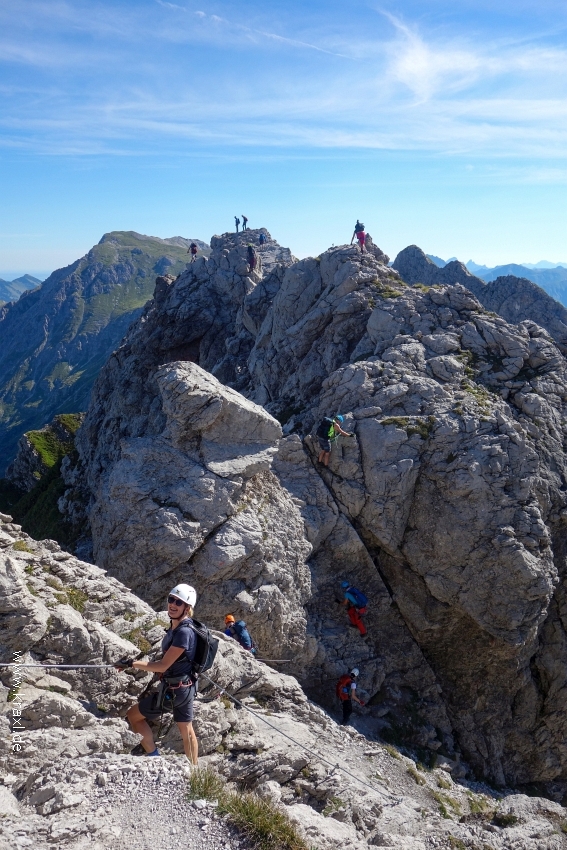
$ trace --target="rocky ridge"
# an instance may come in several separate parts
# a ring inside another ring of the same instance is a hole
[[[330,706],[335,681],[348,665],[363,668],[369,695],[364,730],[451,758],[467,771],[502,784],[541,783],[560,800],[565,793],[565,718],[562,705],[566,674],[564,523],[567,509],[564,431],[567,378],[564,358],[547,331],[530,320],[513,325],[489,313],[463,285],[407,286],[379,249],[362,257],[354,247],[342,246],[297,263],[289,255],[265,275],[261,266],[250,275],[243,257],[252,233],[213,238],[211,259],[200,261],[177,279],[158,278],[154,300],[101,372],[78,441],[79,462],[64,471],[70,486],[87,500],[96,561],[154,604],[178,580],[191,580],[201,592],[203,617],[219,624],[226,609],[246,618],[266,657],[285,658],[312,698]],[[344,577],[365,589],[371,599],[366,639],[351,635],[336,599],[338,580]],[[328,469],[316,465],[317,445],[309,433],[321,416],[340,410],[353,437],[336,444]]]
[[[408,247],[399,253],[394,261],[393,266],[407,283],[430,285],[440,284],[449,285],[460,283],[471,291],[485,308],[495,312],[512,324],[527,320],[536,322],[547,330],[554,339],[563,354],[567,354],[567,309],[543,289],[526,277],[519,277],[513,274],[501,275],[487,283],[479,277],[475,277],[460,261],[453,261],[440,268],[426,256],[422,250],[415,245]]]
[[[357,850],[378,846],[412,850],[482,846],[500,850],[560,850],[566,846],[566,809],[546,799],[519,795],[506,788],[498,793],[484,785],[458,781],[458,763],[442,757],[435,768],[428,771],[413,758],[351,729],[340,728],[326,712],[308,700],[296,680],[255,660],[232,640],[219,634],[220,648],[210,678],[227,692],[236,694],[244,707],[237,711],[216,686],[205,682],[197,703],[195,724],[200,744],[201,764],[209,764],[237,788],[245,787],[280,806],[298,826],[310,848]],[[128,754],[138,740],[121,717],[149,683],[149,674],[104,669],[47,671],[22,667],[23,681],[0,667],[1,735],[0,742],[0,848],[46,848],[140,850],[169,847],[181,837],[188,848],[250,847],[204,800],[189,804],[183,791],[190,772],[176,728],[166,719],[162,729],[162,758],[145,759]],[[35,542],[4,515],[0,516],[0,625],[3,637],[0,661],[12,661],[16,651],[22,662],[103,664],[140,651],[154,652],[159,645],[165,618],[96,566],[78,561],[51,541]],[[12,724],[16,716],[20,725],[16,736]],[[17,736],[21,750],[11,751]]]

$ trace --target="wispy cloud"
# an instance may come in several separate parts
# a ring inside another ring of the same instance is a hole
[[[253,41],[266,40],[275,42],[295,48],[306,49],[341,58],[348,58],[343,54],[329,50],[318,45],[273,32],[244,25],[215,14],[208,14],[201,10],[190,10],[182,6],[162,0],[154,0],[157,4],[165,8],[191,15],[202,23],[208,23],[216,28],[221,27],[225,28],[228,33],[232,32],[243,34]]]
[[[273,148],[384,148],[505,157],[522,156],[564,158],[567,154],[567,49],[544,39],[488,35],[483,40],[462,30],[438,32],[388,12],[379,12],[380,27],[372,27],[368,17],[361,33],[354,27],[327,27],[324,19],[311,28],[302,20],[295,29],[289,20],[268,29],[260,13],[241,23],[226,16],[164,0],[142,3],[136,16],[127,4],[110,6],[103,0],[87,5],[33,0],[25,4],[29,21],[15,0],[7,0],[0,21],[7,22],[6,8],[19,24],[4,29],[0,61],[43,68],[43,76],[7,78],[0,90],[2,147],[23,150],[36,150],[55,155],[163,155],[164,150],[185,155],[188,146],[224,144]],[[75,69],[73,74],[59,72],[65,64]]]

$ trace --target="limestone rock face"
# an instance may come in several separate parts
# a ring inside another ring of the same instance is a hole
[[[544,798],[496,794],[486,786],[460,782],[464,771],[458,761],[441,757],[436,768],[427,772],[415,760],[377,742],[351,728],[339,727],[332,717],[307,698],[296,680],[258,661],[234,641],[218,633],[219,649],[214,665],[201,679],[194,714],[201,766],[212,766],[235,790],[252,789],[259,797],[273,801],[295,822],[311,848],[332,850],[339,845],[357,850],[380,846],[410,849],[453,845],[456,839],[465,847],[485,838],[498,850],[532,850],[535,834],[544,850],[562,850],[566,840],[558,828],[567,817],[565,808]],[[149,675],[141,671],[119,672],[113,668],[69,670],[20,667],[19,673],[0,667],[0,848],[68,846],[72,850],[129,846],[128,836],[134,834],[149,847],[162,839],[164,822],[172,822],[174,808],[187,805],[183,791],[190,769],[183,758],[180,734],[168,713],[154,727],[154,735],[161,729],[161,758],[138,758],[128,753],[140,737],[129,731],[123,715],[149,685]],[[0,661],[30,663],[111,664],[123,655],[158,652],[166,619],[96,566],[78,561],[51,541],[35,542],[6,516],[0,514],[0,627],[3,638]],[[220,845],[205,843],[204,823],[183,809],[184,837],[207,849]],[[293,459],[299,441],[290,437],[280,459],[280,474]],[[12,751],[14,718],[21,724],[19,751]],[[321,486],[312,506],[324,511]],[[361,681],[361,696],[369,699],[368,681]],[[153,818],[145,820],[142,813],[151,805]],[[373,709],[360,709],[368,721]],[[237,711],[227,695],[239,700]]]
[[[302,519],[292,500],[269,471],[281,434],[281,425],[262,408],[222,384],[194,363],[179,362],[158,368],[155,379],[161,394],[165,427],[160,437],[133,437],[122,442],[121,457],[100,480],[96,502],[91,514],[95,560],[157,605],[162,605],[171,587],[186,578],[191,561],[191,579],[203,597],[202,614],[221,627],[225,611],[239,610],[244,613],[257,640],[277,653],[300,653],[304,647],[306,622],[302,606],[309,592],[310,580],[305,560],[312,548],[304,536]],[[144,563],[144,577],[140,583],[140,565]]]
[[[337,677],[352,665],[360,668],[368,705],[359,728],[437,752],[501,783],[563,782],[567,763],[566,722],[561,700],[566,685],[567,639],[563,615],[566,578],[564,524],[567,513],[567,472],[564,449],[567,385],[566,361],[549,333],[530,319],[513,324],[485,310],[469,289],[475,280],[466,271],[466,284],[408,286],[379,249],[361,256],[356,247],[340,246],[316,258],[246,272],[245,235],[213,238],[211,259],[198,261],[176,281],[159,277],[154,300],[100,374],[78,442],[79,464],[68,472],[87,489],[96,561],[155,605],[178,580],[196,584],[203,618],[221,625],[226,610],[246,619],[265,657],[287,659],[313,700],[331,707]],[[343,577],[363,589],[370,598],[366,638],[351,630],[337,594]],[[348,436],[334,443],[329,468],[317,464],[318,442],[312,434],[321,417],[341,411]]]
[[[564,355],[567,353],[567,309],[539,286],[526,278],[522,278],[512,275],[505,275],[497,278],[486,285],[479,298],[484,306],[489,310],[493,310],[511,322],[517,322],[528,319],[535,321],[549,332]]]
[[[398,271],[405,282],[414,285],[418,283],[428,286],[436,284],[450,285],[460,283],[472,292],[486,309],[497,313],[509,322],[533,321],[547,330],[553,338],[563,354],[567,354],[567,309],[544,290],[528,279],[511,275],[499,277],[487,284],[481,279],[471,274],[464,264],[454,260],[441,268],[431,261],[418,246],[412,245],[400,252],[394,261],[393,266]]]

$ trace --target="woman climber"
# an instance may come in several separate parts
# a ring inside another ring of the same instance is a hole
[[[130,667],[137,670],[144,670],[160,674],[161,686],[157,692],[142,699],[138,704],[131,707],[126,715],[133,730],[142,736],[141,744],[147,756],[160,756],[154,741],[153,734],[148,721],[159,720],[164,711],[172,711],[182,738],[186,757],[195,766],[198,760],[198,742],[192,725],[197,681],[192,669],[198,640],[192,624],[193,609],[196,602],[196,590],[187,584],[178,584],[168,595],[168,614],[171,624],[162,641],[163,658],[156,662],[122,659],[115,666],[120,670]]]

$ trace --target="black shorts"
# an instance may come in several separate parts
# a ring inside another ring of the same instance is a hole
[[[191,722],[194,717],[194,701],[196,693],[196,685],[192,684],[191,686],[172,689],[167,688],[164,710],[160,706],[160,693],[159,691],[141,700],[138,705],[141,714],[148,720],[159,720],[162,714],[173,710],[173,718],[175,722]]]
[[[319,441],[320,449],[325,452],[331,452],[331,444],[330,439],[326,438],[319,437],[318,439]]]

